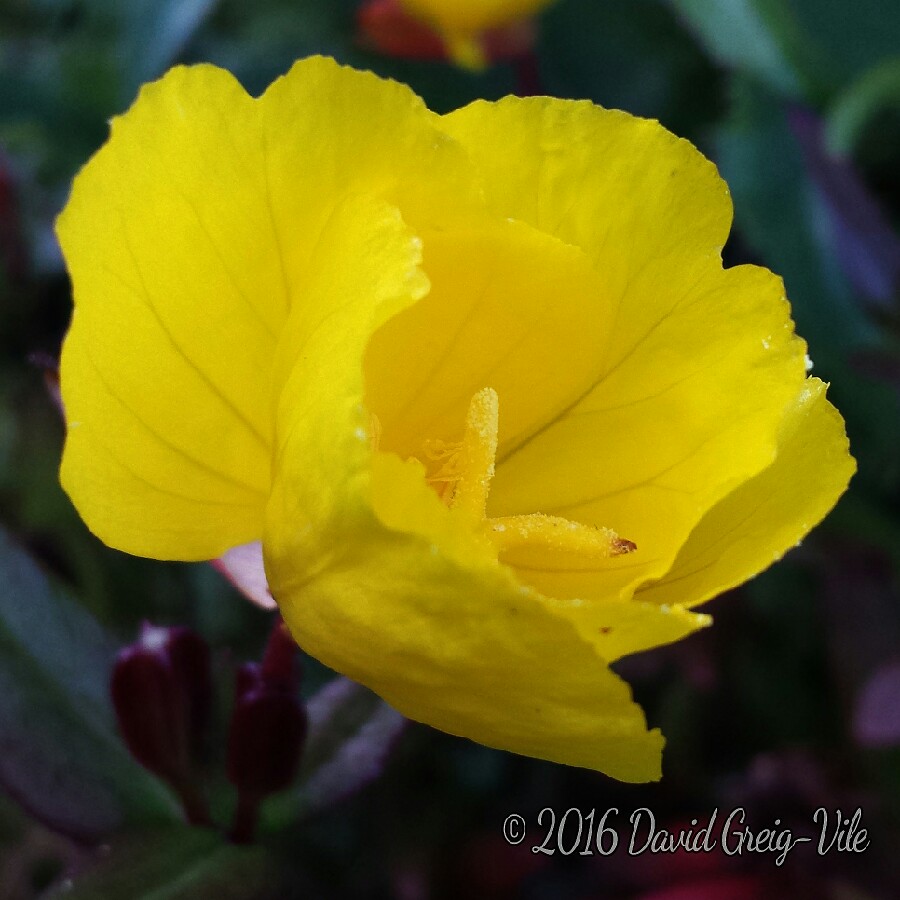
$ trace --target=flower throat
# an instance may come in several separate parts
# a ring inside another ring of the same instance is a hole
[[[450,443],[438,440],[425,441],[424,456],[437,467],[427,479],[448,506],[466,519],[473,528],[482,531],[495,547],[499,555],[516,550],[538,549],[590,559],[604,559],[635,551],[636,545],[607,528],[589,526],[560,517],[538,513],[499,517],[486,517],[486,505],[491,481],[494,475],[498,443],[499,397],[493,388],[484,388],[474,395],[469,405],[462,441]]]

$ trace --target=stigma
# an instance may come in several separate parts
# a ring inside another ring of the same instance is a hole
[[[463,437],[460,442],[426,441],[423,452],[435,469],[427,479],[454,513],[466,520],[473,529],[481,531],[494,546],[501,557],[519,550],[541,550],[566,556],[574,555],[582,559],[605,559],[636,551],[636,545],[608,528],[590,526],[563,518],[539,513],[488,518],[486,511],[488,495],[495,471],[499,424],[499,397],[493,388],[484,388],[474,395],[468,408]]]

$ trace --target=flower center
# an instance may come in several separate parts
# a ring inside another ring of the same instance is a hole
[[[637,545],[607,528],[589,526],[559,517],[538,513],[488,518],[485,507],[494,472],[498,444],[499,398],[493,388],[484,388],[474,395],[469,406],[462,441],[452,443],[436,440],[425,441],[423,454],[435,465],[435,471],[427,478],[450,508],[466,518],[474,529],[482,530],[500,554],[516,550],[539,549],[567,555],[597,559],[622,555],[635,550]]]

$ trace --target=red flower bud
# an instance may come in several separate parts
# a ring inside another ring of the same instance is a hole
[[[260,798],[288,787],[296,777],[307,726],[305,709],[299,699],[296,685],[268,677],[260,664],[250,663],[239,668],[236,681],[236,698],[229,739],[227,772],[229,780],[242,792]]]
[[[307,730],[307,715],[299,696],[299,670],[297,662],[297,647],[280,620],[272,632],[261,663],[247,663],[239,668],[236,677],[235,704],[232,716],[228,747],[227,776],[238,791],[238,801],[231,833],[232,841],[246,843],[252,840],[258,818],[260,802],[267,796],[288,787],[296,777]]]
[[[185,693],[187,702],[188,730],[190,749],[194,758],[198,758],[201,754],[211,715],[213,693],[209,647],[203,638],[187,627],[168,628],[169,633],[166,645],[166,652],[177,682]]]
[[[202,638],[185,628],[160,628],[144,623],[138,642],[123,649],[116,658],[111,679],[112,699],[120,731],[131,753],[143,766],[174,785],[183,785],[189,775],[192,748],[198,744],[209,714],[211,685],[208,648]]]

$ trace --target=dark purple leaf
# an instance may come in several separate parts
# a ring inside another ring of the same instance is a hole
[[[897,314],[897,295],[900,290],[900,240],[880,206],[850,162],[829,155],[826,148],[822,123],[811,111],[798,107],[791,111],[791,125],[805,156],[808,172],[819,191],[827,210],[834,248],[841,265],[854,287],[880,311]]]

